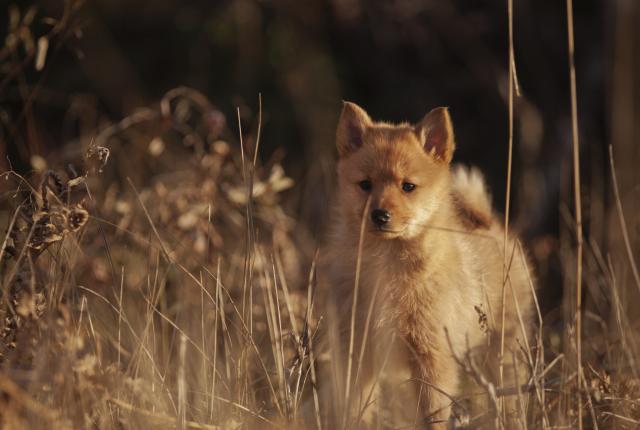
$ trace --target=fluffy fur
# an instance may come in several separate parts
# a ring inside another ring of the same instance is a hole
[[[530,331],[533,296],[526,262],[510,237],[505,254],[502,221],[494,215],[482,176],[477,170],[450,166],[455,146],[452,125],[447,108],[432,109],[417,125],[373,122],[364,110],[352,103],[345,103],[338,125],[336,140],[339,156],[337,167],[338,182],[335,212],[331,222],[331,233],[321,258],[321,292],[333,306],[338,323],[334,340],[333,359],[334,377],[339,393],[349,392],[351,403],[357,402],[365,410],[369,392],[374,393],[371,400],[381,395],[381,375],[390,376],[394,387],[407,386],[402,381],[411,378],[414,401],[411,407],[435,426],[444,426],[450,416],[451,400],[459,391],[461,371],[452,354],[460,356],[471,350],[489,379],[497,384],[503,308],[505,341],[504,375],[505,386],[512,380],[511,351],[519,351]],[[390,220],[381,227],[371,219],[374,208],[389,211]],[[351,313],[357,276],[358,292],[354,331],[351,330]],[[348,345],[353,341],[352,370],[348,372]],[[415,184],[413,191],[402,190],[405,183]],[[526,365],[522,365],[520,383],[524,382]],[[507,280],[503,304],[503,278]],[[363,185],[361,181],[369,181],[370,189]],[[343,392],[346,383],[354,387]]]

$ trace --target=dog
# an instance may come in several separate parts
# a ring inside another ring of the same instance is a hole
[[[337,162],[337,190],[327,243],[321,253],[318,273],[319,290],[331,309],[328,320],[336,322],[330,335],[332,377],[322,377],[320,383],[333,384],[333,395],[329,396],[339,416],[353,424],[367,423],[368,410],[385,408],[383,380],[391,378],[391,397],[410,384],[412,401],[398,400],[414,417],[409,419],[432,428],[446,428],[451,420],[451,407],[459,393],[463,368],[483,369],[479,379],[494,387],[525,383],[526,362],[519,367],[519,381],[513,358],[527,355],[532,328],[534,287],[525,252],[512,234],[505,238],[502,220],[494,214],[483,177],[478,170],[451,166],[456,142],[448,108],[440,107],[430,110],[418,124],[374,122],[362,108],[351,102],[344,102],[336,130]],[[512,400],[504,403],[507,419],[517,420],[517,403]]]

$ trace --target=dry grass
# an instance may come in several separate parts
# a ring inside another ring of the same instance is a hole
[[[184,88],[170,92],[158,109],[100,132],[71,176],[47,171],[37,173],[29,180],[9,171],[2,176],[5,187],[2,216],[8,232],[2,240],[2,331],[0,383],[3,425],[8,428],[144,427],[150,423],[156,428],[321,427],[327,418],[315,389],[327,381],[315,381],[314,359],[328,352],[312,350],[318,325],[330,324],[324,309],[313,308],[315,243],[303,243],[295,233],[300,227],[283,212],[280,193],[292,185],[277,163],[258,164],[258,156],[243,156],[256,148],[249,134],[241,143],[221,140],[222,127],[201,128],[217,112],[196,92]],[[528,369],[515,369],[521,374],[531,373],[535,376],[520,387],[495,387],[485,380],[471,355],[457,358],[470,377],[464,395],[453,400],[461,427],[501,426],[501,420],[485,410],[487,399],[496,409],[504,396],[518,396],[522,427],[535,428],[574,427],[582,408],[586,428],[636,428],[640,419],[640,385],[637,373],[637,323],[628,318],[628,307],[608,257],[592,244],[585,254],[584,269],[587,282],[600,289],[603,308],[610,305],[612,318],[586,310],[581,391],[574,361],[566,358],[575,352],[572,318],[563,326],[551,315],[548,323],[538,309],[539,330],[530,348],[522,348]],[[148,177],[142,180],[122,179],[132,159],[144,159]],[[356,372],[364,353],[350,344],[348,357],[332,357]],[[345,427],[357,427],[361,413],[354,409],[354,420],[345,408],[341,420]],[[152,124],[163,121],[173,124],[158,135]],[[194,130],[191,137],[174,133],[188,125]],[[394,424],[381,414],[379,424],[390,429]],[[635,270],[631,244],[626,246],[631,267]],[[616,205],[623,227],[626,223],[619,200]],[[182,102],[182,117],[176,116]]]

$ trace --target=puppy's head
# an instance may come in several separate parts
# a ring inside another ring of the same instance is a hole
[[[338,167],[339,199],[343,217],[357,229],[360,225],[366,207],[365,230],[381,238],[412,238],[424,231],[431,217],[448,191],[449,169],[455,146],[451,120],[447,109],[442,107],[431,110],[417,125],[402,124],[396,125],[373,122],[365,111],[353,103],[345,102],[337,127],[336,143],[339,155]]]

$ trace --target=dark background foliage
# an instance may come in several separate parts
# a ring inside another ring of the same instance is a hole
[[[68,31],[53,37],[43,72],[23,66],[18,77],[11,70],[26,53],[13,52],[14,61],[2,70],[1,104],[3,113],[0,166],[28,172],[32,155],[56,152],[66,143],[132,113],[137,108],[156,103],[167,90],[182,85],[193,87],[208,96],[225,115],[230,129],[237,133],[236,107],[250,130],[256,126],[259,92],[264,106],[262,153],[265,159],[285,149],[284,168],[299,182],[290,208],[318,233],[326,215],[327,185],[320,179],[331,175],[335,124],[343,100],[356,101],[376,119],[414,122],[436,105],[450,106],[458,142],[457,161],[478,165],[486,174],[498,210],[504,210],[505,198],[508,131],[508,22],[506,1],[313,0],[157,1],[93,0],[81,4]],[[562,209],[572,209],[571,133],[565,2],[515,0],[514,5],[514,44],[520,96],[516,100],[513,205],[513,218],[533,251],[540,276],[552,291],[544,297],[553,303],[561,296],[561,269],[556,246],[562,230],[570,224]],[[638,94],[632,85],[621,90],[615,84],[633,69],[634,36],[633,25],[640,9],[630,2],[585,0],[575,3],[576,62],[586,230],[590,238],[606,243],[606,202],[610,200],[606,152],[616,120],[627,128],[626,155],[638,154],[633,144],[635,111],[613,109]],[[44,0],[14,4],[23,14],[33,5],[36,13],[31,29],[36,37],[51,29],[44,18],[64,16],[65,1]],[[1,30],[9,29],[10,10],[4,5]],[[589,205],[595,192],[604,203]],[[626,175],[627,184],[636,176]]]

